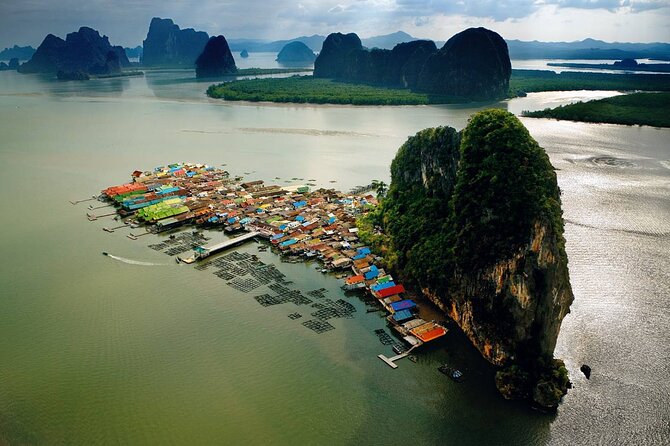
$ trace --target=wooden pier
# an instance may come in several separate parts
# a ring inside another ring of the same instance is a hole
[[[261,234],[260,232],[252,231],[240,236],[223,241],[203,246],[196,247],[194,254],[190,257],[184,258],[177,257],[178,261],[189,264],[194,262],[197,260],[202,259],[221,251],[253,239]]]
[[[379,354],[377,357],[383,361],[392,368],[395,369],[399,366],[394,362],[406,357],[410,354],[412,350],[413,350],[420,345],[414,345],[408,350],[398,355],[389,358],[382,354]]]
[[[226,240],[222,242],[215,243],[200,247],[206,252],[206,256],[208,256],[236,245],[252,239],[260,235],[260,232],[253,231],[237,237]]]

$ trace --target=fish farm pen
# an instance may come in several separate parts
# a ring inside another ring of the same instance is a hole
[[[146,235],[176,230],[187,224],[196,229],[170,235],[148,245],[150,249],[175,257],[177,263],[194,264],[195,270],[209,270],[228,286],[244,293],[254,293],[253,299],[265,308],[290,303],[304,309],[287,315],[315,333],[323,333],[335,329],[329,320],[353,317],[357,309],[345,299],[328,299],[325,288],[305,292],[291,287],[292,283],[274,265],[262,263],[257,256],[245,252],[229,251],[231,247],[256,239],[264,240],[258,246],[259,251],[270,249],[288,262],[318,260],[321,272],[337,272],[345,291],[359,290],[365,294],[366,304],[386,311],[388,324],[398,335],[402,343],[381,328],[375,333],[383,345],[391,345],[397,355],[391,358],[379,355],[390,367],[397,368],[395,361],[405,357],[416,347],[444,336],[447,331],[443,325],[419,317],[416,303],[407,297],[406,289],[381,267],[383,261],[359,240],[356,218],[368,212],[378,204],[376,197],[364,192],[347,194],[330,189],[309,190],[309,186],[292,186],[266,185],[262,180],[242,182],[241,177],[232,178],[227,171],[203,164],[176,163],[146,171],[134,171],[129,182],[104,189],[96,199],[105,204],[89,205],[88,220],[114,216],[118,226],[102,228],[109,233],[126,228],[137,230],[143,228],[144,232],[131,232],[126,236],[134,240]],[[202,229],[220,230],[229,235],[225,241],[212,243]],[[92,199],[71,201],[74,205]]]

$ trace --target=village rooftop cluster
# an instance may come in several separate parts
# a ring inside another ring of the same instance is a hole
[[[203,227],[220,228],[229,233],[247,231],[246,235],[222,243],[194,247],[193,256],[181,260],[188,264],[197,261],[231,246],[235,240],[245,241],[258,236],[267,239],[274,250],[284,257],[319,260],[323,265],[323,271],[352,271],[354,275],[347,278],[343,286],[345,290],[364,289],[378,300],[389,313],[388,321],[412,348],[443,336],[447,330],[440,325],[417,317],[415,301],[403,297],[407,291],[379,266],[382,259],[373,254],[359,239],[355,220],[378,204],[376,197],[370,194],[346,194],[330,189],[319,189],[310,193],[308,186],[292,186],[266,185],[262,180],[243,182],[241,177],[231,178],[227,171],[202,164],[179,163],[156,168],[152,171],[134,171],[131,183],[106,188],[101,195],[115,204],[121,216],[134,218],[136,223],[146,222],[153,231],[159,232],[189,223]]]

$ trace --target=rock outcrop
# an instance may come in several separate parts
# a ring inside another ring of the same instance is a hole
[[[298,64],[302,63],[307,64],[311,64],[315,61],[316,57],[313,51],[302,42],[298,41],[294,41],[285,45],[278,54],[276,61],[282,64]]]
[[[248,58],[249,56],[248,50],[244,49],[240,52],[240,57],[244,58]]]
[[[391,50],[377,48],[369,50],[363,48],[360,40],[356,34],[346,34],[335,33],[328,36],[324,42],[322,49],[315,62],[314,77],[338,79],[397,87],[414,87],[423,66],[429,56],[438,50],[432,41],[420,40],[398,44]]]
[[[416,286],[458,324],[473,344],[489,362],[502,368],[495,383],[506,397],[530,398],[543,406],[554,407],[570,385],[563,362],[552,358],[561,323],[573,300],[564,245],[559,191],[555,173],[544,150],[539,147],[516,117],[502,110],[487,110],[473,116],[467,128],[461,133],[447,127],[425,130],[410,138],[400,149],[391,166],[392,182],[381,209],[381,221],[376,222],[384,228],[386,257],[392,269]]]
[[[499,34],[484,28],[471,28],[455,35],[438,51],[433,41],[417,40],[398,44],[391,50],[375,48],[371,50],[364,49],[357,34],[332,33],[325,39],[321,52],[315,61],[314,76],[395,87],[409,88],[415,91],[466,100],[492,100],[506,97],[508,93],[511,65],[506,43]]]
[[[30,46],[21,47],[15,44],[12,48],[6,48],[0,51],[0,60],[8,60],[14,58],[21,60],[28,60],[32,57],[35,52],[34,48]]]
[[[151,22],[147,36],[143,43],[143,51],[141,64],[145,66],[161,66],[192,67],[198,57],[203,51],[209,39],[208,33],[188,28],[183,30],[170,19],[163,19],[154,17]]]
[[[8,64],[4,62],[0,62],[0,71],[17,70],[19,66],[19,62],[18,58],[12,58],[9,62]]]
[[[360,38],[354,33],[345,34],[339,33],[331,33],[324,41],[320,52],[314,63],[314,77],[324,78],[345,79],[354,79],[357,70],[355,66],[357,56],[363,49]]]
[[[68,72],[80,72],[88,74],[109,74],[117,72],[123,67],[130,65],[122,46],[111,46],[107,36],[101,36],[96,30],[86,27],[81,27],[78,32],[68,34],[65,40],[51,34],[47,35],[30,60],[19,67],[19,73],[55,73],[59,71]]]
[[[236,72],[237,70],[234,59],[232,55],[227,42],[224,36],[220,35],[215,37],[210,38],[203,51],[196,60],[196,77],[200,78],[207,77],[215,77]]]
[[[493,100],[506,97],[508,93],[511,68],[507,44],[499,34],[484,28],[471,28],[452,36],[439,51],[428,58],[420,74],[416,88],[417,91],[476,100]]]

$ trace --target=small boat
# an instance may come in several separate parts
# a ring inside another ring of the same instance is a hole
[[[418,359],[415,355],[409,355],[408,357],[410,361],[415,362],[413,363],[417,363]]]
[[[464,375],[463,374],[460,370],[453,368],[446,364],[443,365],[437,368],[442,373],[448,376],[453,380],[457,382],[461,380],[462,379]]]
[[[405,350],[404,346],[396,344],[392,348],[395,353],[399,355],[405,352],[406,348]]]
[[[324,268],[322,270],[321,268],[321,273],[328,273],[328,269]]]
[[[102,254],[102,255],[107,256],[109,255],[108,252],[103,251]]]

